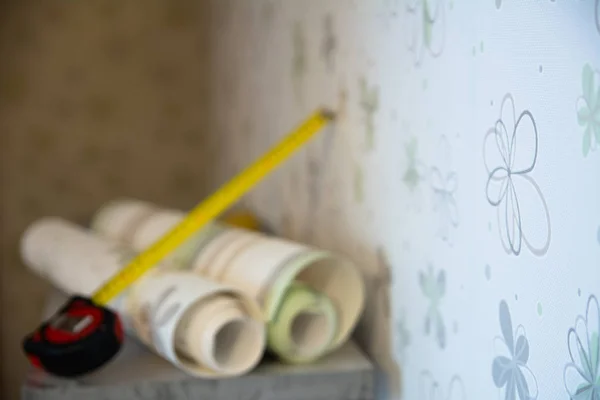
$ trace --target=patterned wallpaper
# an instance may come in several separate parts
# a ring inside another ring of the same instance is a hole
[[[223,144],[217,127],[212,122],[210,43],[210,10],[200,2],[178,1],[123,2],[94,0],[87,2],[42,1],[16,1],[3,4],[0,27],[0,118],[2,173],[1,245],[2,263],[2,386],[12,400],[26,364],[19,347],[22,335],[38,322],[46,285],[32,275],[20,264],[17,245],[19,237],[26,225],[40,216],[56,215],[84,222],[100,204],[117,196],[134,196],[180,207],[190,207],[214,186]]]
[[[598,0],[552,1],[481,0],[405,0],[293,2],[266,0],[247,2],[229,2],[229,12],[223,22],[215,62],[224,68],[215,79],[226,82],[236,76],[236,105],[226,120],[232,143],[227,150],[239,162],[260,151],[321,103],[336,108],[341,115],[336,126],[324,133],[250,197],[249,203],[264,212],[272,226],[284,228],[286,235],[343,252],[364,266],[370,292],[368,310],[356,336],[381,367],[379,391],[380,399],[435,400],[493,399],[522,400],[567,398],[593,400],[600,399],[600,212],[597,206],[600,201],[600,5]]]

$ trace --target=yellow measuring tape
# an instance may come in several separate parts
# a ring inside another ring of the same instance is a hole
[[[312,115],[295,130],[243,171],[194,208],[181,222],[150,247],[138,255],[128,264],[93,294],[92,301],[99,305],[105,305],[184,242],[196,232],[217,217],[302,146],[335,117],[331,111],[319,110]]]

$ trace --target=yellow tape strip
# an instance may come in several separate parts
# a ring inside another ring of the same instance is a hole
[[[301,147],[328,123],[333,119],[334,115],[330,111],[319,110],[309,117],[306,121],[260,158],[198,205],[175,227],[147,249],[138,255],[124,268],[116,274],[93,295],[92,301],[99,305],[105,305],[174,250],[193,234],[217,217]]]

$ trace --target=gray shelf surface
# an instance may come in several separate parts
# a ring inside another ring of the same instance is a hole
[[[127,339],[119,355],[109,365],[94,374],[78,380],[65,380],[56,378],[32,368],[22,386],[22,399],[29,400],[201,400],[373,400],[374,369],[372,364],[354,343],[349,342],[332,354],[310,365],[286,365],[273,360],[266,360],[250,374],[240,377],[216,380],[197,379],[184,373],[150,351],[133,339]],[[55,292],[48,301],[47,315],[57,308],[66,298]]]

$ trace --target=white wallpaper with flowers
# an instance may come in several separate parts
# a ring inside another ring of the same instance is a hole
[[[217,75],[211,87],[226,132],[233,162],[221,171],[223,179],[254,157],[316,107],[326,105],[338,110],[338,121],[246,200],[280,233],[347,254],[364,267],[370,293],[367,311],[356,337],[379,365],[379,399],[455,400],[460,399],[600,399],[600,9],[599,0],[412,0],[243,1],[213,2]]]

